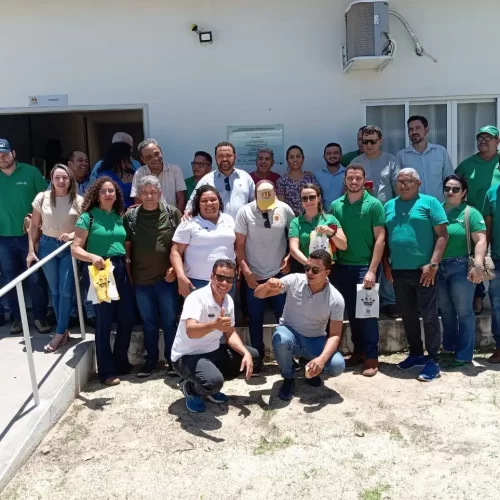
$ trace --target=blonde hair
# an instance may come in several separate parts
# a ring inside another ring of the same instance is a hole
[[[68,193],[70,200],[70,204],[76,209],[78,209],[77,202],[77,192],[76,181],[72,172],[69,167],[63,164],[56,164],[52,169],[50,173],[51,187],[50,194],[50,198],[51,206],[54,207],[56,206],[56,197],[55,188],[54,184],[53,179],[54,174],[57,169],[61,169],[65,171],[69,176],[70,182],[68,189]]]

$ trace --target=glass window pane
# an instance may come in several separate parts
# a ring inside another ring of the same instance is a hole
[[[429,127],[428,142],[435,144],[439,144],[446,148],[447,148],[447,104],[435,104],[425,105],[411,104],[409,110],[411,116],[415,115],[424,116],[429,121]]]
[[[395,155],[397,152],[405,147],[405,136],[406,132],[405,121],[405,109],[404,105],[385,105],[381,106],[367,106],[366,111],[366,125],[376,125],[382,129],[384,139],[384,143],[382,147],[384,151]]]
[[[497,102],[481,103],[457,103],[457,157],[458,163],[471,156],[477,152],[476,141],[476,134],[478,129],[486,125],[497,125]]]

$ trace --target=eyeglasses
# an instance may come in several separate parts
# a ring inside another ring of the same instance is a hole
[[[444,188],[444,192],[447,193],[451,191],[452,192],[455,194],[459,193],[461,190],[461,188],[459,187],[455,187],[445,186]]]
[[[317,275],[322,271],[326,271],[326,269],[318,268],[320,267],[314,266],[315,267],[306,264],[305,266],[304,264],[304,269],[306,273],[312,271],[313,274]]]
[[[191,164],[192,167],[196,167],[197,166],[202,167],[206,167],[211,166],[211,164],[207,162],[194,162],[194,160]]]
[[[113,194],[115,194],[115,189],[110,188],[108,189],[101,189],[99,192],[100,195]]]
[[[369,145],[367,144],[376,145],[378,143],[379,139],[363,139],[362,142],[363,145]]]
[[[229,177],[225,177],[224,180],[225,186],[225,190],[229,192],[230,190],[231,192],[231,189]]]
[[[489,142],[495,139],[498,139],[498,137],[494,137],[490,135],[482,135],[477,137],[477,141],[484,141]]]
[[[410,185],[416,182],[416,180],[412,179],[408,180],[397,180],[396,183],[397,185],[405,187]]]
[[[301,198],[302,202],[311,202],[316,200],[317,199],[317,195],[310,195],[306,196],[302,196]]]
[[[216,277],[217,282],[221,283],[226,282],[229,284],[233,284],[235,277],[230,277],[223,275],[219,274],[215,274],[215,279]]]
[[[271,223],[269,219],[269,215],[268,212],[262,212],[262,215],[265,221],[264,223],[264,227],[267,228],[271,228]]]

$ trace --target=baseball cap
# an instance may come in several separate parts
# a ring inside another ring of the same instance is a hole
[[[266,210],[273,209],[277,206],[276,201],[276,196],[274,186],[271,182],[265,181],[259,181],[257,184],[256,191],[257,205],[260,210]]]
[[[12,152],[12,148],[9,142],[5,139],[0,139],[0,152],[5,153],[7,153]]]
[[[479,129],[479,130],[476,135],[476,137],[483,133],[485,133],[497,138],[499,137],[500,133],[498,128],[494,126],[490,125],[488,125]]]
[[[130,147],[133,147],[133,138],[128,134],[124,132],[118,132],[116,133],[115,133],[112,139],[112,143],[124,142],[130,145]]]

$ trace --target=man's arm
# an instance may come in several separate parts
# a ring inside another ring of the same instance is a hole
[[[257,298],[264,299],[269,297],[276,296],[283,292],[285,286],[280,279],[276,278],[270,278],[267,282],[262,284],[258,285],[254,292],[254,296]]]
[[[450,175],[454,174],[455,172],[449,153],[445,149],[444,153],[445,155],[443,168],[442,177],[443,180]]]
[[[235,231],[236,238],[235,247],[238,264],[243,274],[248,285],[251,289],[255,289],[258,285],[257,281],[254,274],[249,267],[246,261],[245,244],[246,246],[246,235]]]
[[[248,380],[251,376],[253,372],[253,359],[250,353],[246,348],[241,339],[233,327],[232,330],[223,333],[227,341],[227,345],[243,357],[240,369],[241,372],[245,371],[245,378]]]
[[[176,205],[179,210],[183,213],[186,207],[186,191],[177,191],[176,194]]]
[[[343,321],[338,321],[330,320],[330,324],[329,328],[328,337],[323,350],[321,354],[307,364],[307,369],[309,377],[314,377],[318,375],[322,372],[325,365],[330,358],[337,351],[340,344],[342,331]]]
[[[373,231],[375,242],[372,257],[368,271],[365,276],[363,282],[364,288],[374,288],[376,280],[376,274],[385,250],[385,226],[377,226],[373,227]]]
[[[436,237],[436,242],[430,263],[423,266],[420,281],[421,284],[426,287],[434,285],[437,272],[437,268],[432,268],[430,264],[438,264],[440,263],[448,241],[448,233],[446,224],[439,224],[433,227]]]
[[[224,308],[222,308],[220,317],[219,315],[215,321],[205,323],[201,323],[194,319],[186,319],[186,332],[188,337],[192,339],[196,339],[204,337],[210,333],[215,330],[219,330],[225,333],[235,329],[231,325],[231,318],[224,315]]]

